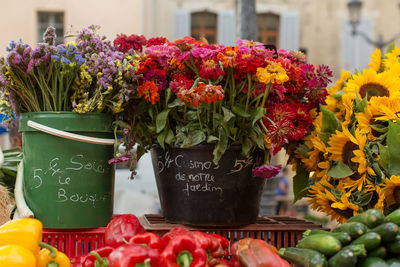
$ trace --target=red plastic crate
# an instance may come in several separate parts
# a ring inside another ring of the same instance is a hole
[[[162,215],[143,215],[139,219],[146,231],[154,233],[161,236],[172,228],[179,227],[184,227],[190,230],[219,234],[227,238],[231,244],[237,240],[248,237],[262,239],[278,248],[284,247],[295,246],[302,237],[302,233],[308,229],[322,229],[322,225],[308,221],[291,217],[281,216],[267,216],[259,217],[255,223],[241,227],[227,228],[216,228],[208,227],[200,228],[189,227],[181,225],[167,223]],[[95,249],[100,248],[104,246],[104,234],[105,228],[96,228],[92,229],[64,230],[44,229],[43,236],[43,241],[55,247],[66,254],[70,259],[73,267],[80,267],[80,257]]]
[[[70,259],[73,267],[80,267],[80,257],[86,254],[92,250],[99,248],[104,247],[104,234],[105,228],[95,228],[91,229],[64,229],[60,230],[56,229],[43,229],[43,242],[47,243],[55,247],[59,250],[65,253]]]

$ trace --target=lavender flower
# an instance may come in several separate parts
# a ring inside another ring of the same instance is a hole
[[[52,45],[52,47],[55,43],[56,36],[55,29],[54,27],[50,26],[46,29],[46,30],[43,35],[43,41],[49,45]]]

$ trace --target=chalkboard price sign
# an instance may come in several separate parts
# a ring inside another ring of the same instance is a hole
[[[228,216],[232,216],[236,211],[228,209],[229,207],[242,208],[247,209],[246,214],[248,214],[250,206],[255,204],[261,196],[257,191],[261,191],[266,180],[252,176],[252,169],[262,163],[263,159],[263,153],[255,153],[247,159],[240,155],[240,147],[236,147],[226,152],[218,164],[213,164],[212,146],[203,146],[192,148],[168,148],[164,150],[160,147],[156,145],[152,147],[152,158],[163,214],[170,221],[196,224],[196,222],[188,222],[184,215],[188,213],[201,223],[207,225],[207,219],[201,218],[201,214],[210,214],[211,210],[218,210],[218,213],[210,220],[226,222]],[[242,196],[246,198],[239,201]],[[258,214],[258,210],[253,212]],[[241,220],[240,224],[244,224]]]

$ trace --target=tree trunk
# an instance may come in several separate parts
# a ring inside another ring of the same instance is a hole
[[[256,0],[240,0],[240,6],[239,10],[240,14],[240,38],[243,39],[252,40],[256,40],[257,38],[256,12],[255,8],[256,2]]]

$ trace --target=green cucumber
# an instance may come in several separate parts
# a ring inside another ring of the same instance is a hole
[[[375,249],[380,246],[381,242],[382,239],[380,235],[374,232],[369,232],[365,234],[353,241],[351,244],[355,245],[358,244],[363,244],[365,247],[367,251],[371,251]]]
[[[342,266],[351,267],[355,267],[357,263],[357,257],[353,251],[346,249],[340,251],[330,258],[328,262],[329,266],[330,267],[344,267]]]
[[[387,255],[387,251],[386,247],[382,246],[381,246],[377,248],[368,253],[368,256],[371,257],[378,257],[384,259]]]
[[[332,231],[335,232],[346,232],[350,234],[353,239],[357,238],[361,236],[368,231],[368,227],[365,225],[361,223],[357,222],[349,222],[339,226]]]
[[[400,267],[400,260],[396,259],[388,259],[390,260],[386,260],[386,262],[389,266],[390,267]]]
[[[399,228],[397,224],[390,222],[386,223],[384,223],[376,227],[371,230],[372,231],[379,234],[382,238],[382,242],[389,242],[395,240],[397,234],[399,230]]]
[[[303,237],[316,234],[325,234],[330,235],[334,237],[340,241],[342,245],[346,245],[350,243],[352,239],[350,235],[346,232],[339,232],[335,233],[326,231],[324,230],[315,229],[313,230],[308,230],[303,233]]]
[[[386,245],[387,249],[390,254],[398,256],[399,254],[400,256],[400,235],[397,235],[395,240],[391,242]]]
[[[386,216],[385,220],[386,222],[390,222],[394,223],[398,225],[400,225],[400,209],[398,209],[394,211],[393,212]]]
[[[303,238],[297,243],[297,247],[302,248],[314,249],[324,254],[329,256],[333,255],[339,251],[340,251],[341,247],[342,247],[340,241],[335,238],[335,237],[325,234],[314,234],[316,235],[311,235]]]
[[[386,267],[390,266],[382,259],[377,257],[370,257],[363,259],[358,265],[358,267]]]
[[[328,267],[328,263],[324,255],[323,256],[320,252],[310,249],[288,247],[290,248],[281,248],[278,253],[283,258],[300,266],[307,267]]]
[[[385,219],[384,215],[383,214],[380,210],[376,209],[370,209],[356,216],[352,217],[347,221],[350,222],[358,222],[362,223],[368,227],[371,228],[375,227],[383,223]]]

